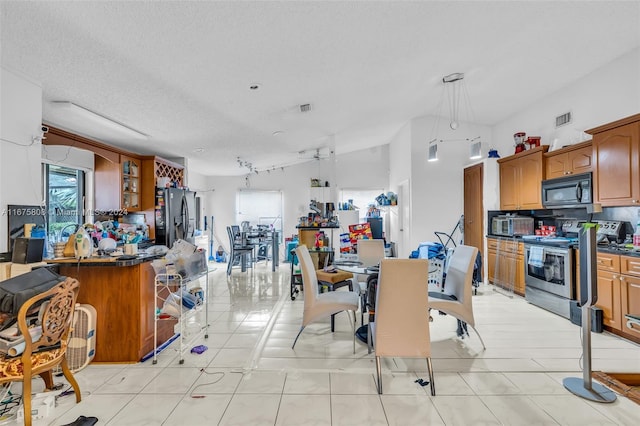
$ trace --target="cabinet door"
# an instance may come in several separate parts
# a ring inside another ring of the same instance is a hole
[[[140,160],[122,155],[121,158],[121,173],[122,199],[121,208],[137,212],[141,207],[141,162]]]
[[[546,179],[551,179],[564,176],[566,174],[568,158],[568,153],[563,153],[546,157],[546,163],[545,167],[546,171]]]
[[[518,191],[520,168],[518,159],[509,161],[500,164],[500,202],[501,210],[517,210],[519,205]]]
[[[515,255],[511,261],[515,263],[515,272],[514,291],[518,294],[524,296],[525,292],[524,269],[524,255]]]
[[[495,250],[488,249],[487,254],[487,270],[488,282],[493,283],[495,279],[495,268],[497,255]]]
[[[521,168],[519,193],[520,197],[519,209],[527,210],[528,209],[537,209],[542,208],[541,191],[541,182],[544,178],[542,163],[542,152],[537,155],[530,155],[523,157],[520,163]]]
[[[625,315],[628,314],[640,315],[640,278],[624,275],[621,279],[621,287],[622,323],[621,327],[623,332],[636,335],[636,336],[640,337],[640,330],[636,325],[634,329],[627,327]]]
[[[591,145],[586,147],[567,152],[567,162],[566,160],[567,167],[566,174],[575,174],[586,173],[592,171],[592,161],[593,149]],[[549,179],[549,175],[544,178]]]
[[[617,330],[621,330],[621,288],[620,275],[616,273],[597,269],[597,300],[596,305],[602,309],[603,313],[603,324]]]
[[[604,206],[621,206],[638,204],[640,200],[640,154],[639,150],[640,140],[640,123],[635,122],[606,131],[594,135],[593,142],[594,168],[594,200]]]

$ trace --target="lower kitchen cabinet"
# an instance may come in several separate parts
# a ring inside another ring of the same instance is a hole
[[[640,343],[640,330],[627,328],[625,314],[640,314],[640,257],[629,256],[606,253],[598,253],[597,260],[597,300],[596,305],[603,310],[603,324],[607,330]]]
[[[488,281],[501,287],[508,288],[513,287],[514,293],[524,296],[525,292],[524,271],[524,246],[522,242],[505,239],[493,238],[487,238],[487,261]]]
[[[621,307],[620,274],[598,269],[597,272],[597,301],[596,306],[602,309],[603,315],[603,325],[610,327],[614,329],[620,330],[622,321],[621,312]]]

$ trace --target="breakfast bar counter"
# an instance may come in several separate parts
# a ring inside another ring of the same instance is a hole
[[[64,259],[49,260],[50,263],[58,264],[61,275],[78,279],[81,284],[77,302],[92,305],[97,311],[96,332],[96,350],[93,362],[116,363],[135,363],[154,350],[154,316],[156,312],[156,305],[154,284],[155,272],[150,261],[157,257],[140,255],[134,259],[122,260],[114,258]],[[178,320],[165,320],[158,322],[157,345],[160,346],[174,335],[174,326]]]

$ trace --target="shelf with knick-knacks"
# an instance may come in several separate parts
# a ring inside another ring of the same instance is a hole
[[[139,210],[141,198],[140,193],[141,187],[140,183],[141,169],[141,164],[140,160],[129,157],[121,156],[122,196],[122,207],[131,210]]]

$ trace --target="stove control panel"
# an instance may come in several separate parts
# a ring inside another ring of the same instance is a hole
[[[617,238],[620,234],[622,223],[621,221],[610,221],[598,220],[597,222],[599,226],[598,229],[597,234],[605,235],[608,237],[613,237]]]

